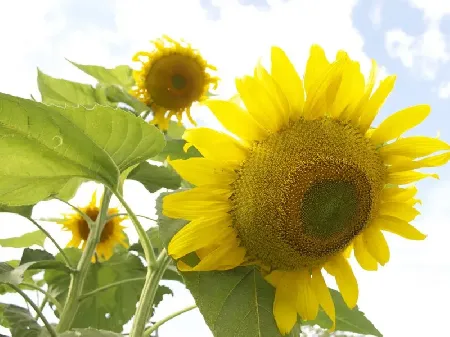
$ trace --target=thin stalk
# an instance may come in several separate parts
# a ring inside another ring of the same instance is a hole
[[[9,284],[10,287],[14,289],[17,293],[21,295],[24,299],[33,309],[37,314],[44,324],[49,333],[51,337],[57,337],[57,335],[54,329],[48,321],[40,309],[31,299],[28,295],[17,286],[12,284]]]
[[[167,250],[163,249],[158,257],[155,268],[148,268],[146,279],[135,316],[130,334],[131,337],[141,337],[143,336],[148,317],[153,306],[155,295],[162,277],[170,262],[170,258],[167,254]]]
[[[68,267],[73,268],[73,267],[68,257],[62,248],[50,234],[48,231],[47,231],[36,221],[34,219],[28,218],[31,222],[47,236],[52,242],[61,254],[65,261],[68,266]]]
[[[194,309],[197,308],[197,305],[194,305],[190,306],[175,312],[171,314],[157,322],[153,325],[145,330],[144,335],[144,337],[148,337],[161,326],[172,319],[184,313]]]
[[[112,283],[96,289],[92,291],[88,292],[84,294],[79,297],[79,300],[82,301],[85,299],[103,291],[105,291],[111,288],[116,287],[123,284],[140,281],[145,281],[145,277],[139,277],[141,278],[137,278],[127,279]]]
[[[34,284],[26,282],[22,282],[21,285],[22,285],[35,290],[45,295],[43,302],[44,304],[46,300],[47,300],[54,304],[58,311],[61,312],[62,312],[63,307],[62,306],[56,298],[46,291],[42,289],[38,286]]]
[[[128,216],[128,213],[114,213],[116,214],[112,214],[108,215],[107,221],[108,220],[115,217],[120,216]],[[156,222],[158,220],[142,215],[138,215],[137,213],[136,217],[140,217],[148,220],[154,221]]]
[[[77,268],[78,272],[71,275],[71,281],[69,287],[69,291],[65,305],[60,317],[60,321],[57,327],[58,334],[64,332],[70,329],[80,304],[79,298],[82,294],[84,283],[91,265],[91,260],[102,232],[104,226],[109,204],[112,194],[112,193],[105,185],[105,190],[100,209],[100,211],[95,222],[92,223],[88,238],[80,260],[79,260]]]
[[[39,306],[39,310],[42,312],[48,302],[48,298],[45,296],[42,301],[40,305]],[[39,316],[36,312],[35,319],[36,321],[39,317]]]
[[[83,212],[78,208],[67,201],[64,200],[59,198],[55,198],[58,200],[64,203],[69,206],[74,210],[88,223],[89,227],[91,227],[94,225],[94,221],[86,214]]]
[[[152,245],[148,236],[145,230],[130,207],[124,199],[122,195],[116,190],[115,195],[121,203],[127,212],[127,214],[130,218],[138,234],[139,239],[143,248],[145,258],[148,264],[148,269],[154,268],[152,267],[156,265],[156,257]]]

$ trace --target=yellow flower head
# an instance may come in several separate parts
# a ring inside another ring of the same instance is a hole
[[[323,276],[324,271],[333,276],[346,303],[351,308],[357,304],[358,285],[348,260],[349,254],[352,250],[361,267],[367,270],[375,270],[389,261],[390,253],[383,233],[387,231],[411,240],[422,240],[426,237],[409,223],[420,213],[415,209],[417,189],[409,184],[434,174],[421,173],[415,169],[444,165],[450,158],[449,145],[438,139],[419,136],[401,137],[404,132],[421,123],[429,115],[430,108],[426,105],[413,106],[397,112],[386,119],[375,130],[369,127],[394,86],[395,76],[387,76],[374,91],[376,65],[374,61],[368,82],[362,75],[359,64],[341,50],[332,63],[328,61],[323,50],[315,44],[311,49],[303,81],[281,48],[272,48],[270,73],[260,65],[255,69],[255,76],[238,79],[236,83],[243,105],[228,101],[212,100],[205,102],[218,119],[235,137],[207,128],[197,128],[186,131],[184,139],[195,146],[204,157],[169,162],[181,176],[195,185],[193,189],[166,196],[163,201],[163,213],[168,217],[185,219],[191,221],[175,235],[169,245],[169,254],[177,260],[192,252],[197,253],[200,261],[195,267],[178,260],[178,267],[184,271],[226,270],[248,263],[259,263],[267,280],[276,288],[273,312],[280,331],[285,334],[291,330],[299,314],[303,320],[315,319],[320,305],[335,323],[335,308]]]
[[[124,227],[120,223],[126,218],[121,216],[113,216],[105,224],[95,251],[98,259],[102,261],[110,259],[114,252],[115,245],[119,244],[128,249],[128,245],[125,234],[123,232]],[[66,247],[74,247],[78,248],[82,243],[82,248],[84,250],[90,229],[88,224],[78,212],[65,216],[64,220],[59,223],[62,224],[64,229],[72,232],[72,238]],[[99,207],[97,206],[96,193],[94,193],[88,206],[79,209],[83,212],[94,221],[95,221],[100,211]],[[110,208],[108,211],[108,215],[113,215],[118,213],[118,208]],[[91,262],[95,262],[95,257],[93,257]]]
[[[156,48],[151,52],[140,51],[134,55],[133,60],[141,62],[141,69],[132,73],[137,86],[131,91],[134,96],[152,108],[154,116],[153,123],[158,125],[163,130],[167,129],[169,121],[174,114],[180,121],[184,111],[192,124],[197,125],[191,118],[190,109],[193,103],[202,101],[206,98],[211,86],[215,89],[219,80],[206,71],[211,70],[217,69],[205,61],[197,50],[193,49],[189,44],[175,41],[166,35],[161,39],[152,42]]]

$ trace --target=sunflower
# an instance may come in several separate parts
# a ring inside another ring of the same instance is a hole
[[[110,259],[114,252],[114,249],[118,244],[126,248],[128,248],[126,237],[123,231],[124,227],[120,223],[127,217],[117,216],[112,216],[119,213],[117,208],[108,208],[108,215],[111,216],[105,224],[95,251],[98,259],[102,261]],[[80,244],[84,250],[90,231],[89,225],[78,212],[73,214],[65,215],[64,220],[60,221],[64,229],[72,232],[72,238],[66,247],[74,247],[79,248]],[[97,206],[96,193],[94,192],[91,199],[91,202],[85,207],[80,208],[80,211],[86,214],[90,218],[95,221],[100,211],[99,207]],[[92,262],[96,261],[96,257],[92,257]]]
[[[374,61],[367,83],[358,63],[350,59],[344,51],[339,51],[333,63],[328,61],[322,48],[314,44],[311,48],[303,82],[284,52],[275,46],[271,51],[271,73],[258,64],[253,75],[235,80],[243,104],[211,99],[205,103],[223,125],[233,136],[206,128],[189,129],[183,138],[202,153],[203,157],[169,162],[182,177],[195,185],[193,189],[168,195],[163,200],[163,214],[172,218],[180,218],[191,221],[175,235],[169,245],[169,253],[175,260],[195,251],[200,261],[194,267],[178,260],[179,270],[186,271],[228,270],[244,264],[257,264],[268,282],[276,288],[273,310],[275,320],[281,333],[288,334],[297,320],[298,313],[304,321],[315,319],[320,305],[335,325],[335,310],[333,301],[324,279],[323,271],[334,277],[345,302],[351,309],[357,304],[358,284],[348,260],[351,250],[363,269],[374,270],[388,262],[390,255],[384,232],[390,232],[412,240],[423,240],[425,236],[409,223],[419,214],[414,206],[420,201],[415,198],[417,190],[411,183],[435,175],[418,172],[417,168],[441,166],[450,159],[449,145],[438,139],[419,136],[401,137],[403,133],[422,122],[431,111],[428,105],[413,106],[397,112],[386,119],[376,128],[369,128],[395,83],[395,76],[387,76],[374,91],[376,65]]]
[[[157,125],[163,130],[167,130],[169,121],[174,114],[180,123],[184,111],[192,124],[196,125],[190,114],[190,108],[194,102],[200,102],[207,98],[210,87],[217,88],[218,79],[207,72],[209,70],[216,70],[216,68],[205,61],[197,50],[193,49],[190,44],[178,42],[165,35],[160,39],[153,41],[156,50],[149,52],[140,51],[134,55],[133,61],[142,62],[141,69],[133,72],[136,85],[131,92],[138,99],[153,109],[153,124]]]

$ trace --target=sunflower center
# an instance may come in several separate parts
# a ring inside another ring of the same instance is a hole
[[[84,219],[80,218],[78,222],[78,227],[79,233],[81,238],[85,241],[87,240],[90,232],[90,229],[88,223]],[[114,224],[112,221],[108,221],[105,225],[101,233],[100,242],[105,242],[110,238],[113,233],[114,229]],[[90,207],[83,211],[88,215],[91,220],[96,221],[97,217],[99,213],[99,209]]]
[[[292,125],[288,128],[270,136],[263,141],[254,144],[250,154],[239,170],[232,197],[234,226],[238,232],[241,242],[250,254],[271,267],[290,270],[321,263],[342,250],[363,230],[372,217],[378,206],[380,193],[384,184],[385,169],[381,159],[372,145],[354,126],[338,121],[326,118],[309,121],[302,119]]]
[[[181,110],[190,107],[192,103],[200,99],[203,94],[207,78],[205,66],[193,56],[178,53],[163,55],[152,63],[149,70],[145,81],[146,87],[153,102],[157,106],[166,110]]]
[[[186,85],[187,81],[186,80],[182,75],[176,74],[173,76],[172,77],[172,84],[174,88],[178,90],[182,90]]]

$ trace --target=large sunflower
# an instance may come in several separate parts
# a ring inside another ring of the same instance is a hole
[[[114,252],[114,248],[119,244],[126,248],[128,248],[126,237],[123,231],[124,227],[120,224],[126,218],[122,216],[112,216],[119,213],[117,208],[109,208],[108,211],[109,219],[105,224],[95,251],[98,259],[102,261],[110,259]],[[69,247],[74,247],[78,248],[81,244],[84,250],[90,231],[89,225],[79,213],[73,213],[71,214],[65,215],[64,219],[59,222],[65,230],[71,231],[73,237],[67,245]],[[96,193],[93,193],[90,204],[79,209],[95,222],[100,211],[97,205]],[[95,257],[93,257],[92,262],[96,261]]]
[[[215,89],[217,86],[218,78],[211,75],[208,71],[217,69],[205,61],[197,50],[193,49],[189,44],[178,42],[165,35],[160,39],[153,41],[155,47],[154,51],[148,52],[140,51],[134,55],[133,60],[141,62],[141,69],[132,73],[137,86],[131,91],[134,96],[153,109],[153,123],[158,125],[163,130],[167,129],[169,121],[174,114],[180,122],[184,111],[191,122],[196,125],[190,114],[190,109],[193,103],[202,101],[206,98],[211,86]]]
[[[375,129],[369,128],[392,88],[396,77],[388,76],[374,89],[376,66],[374,62],[367,83],[358,64],[341,50],[330,64],[322,49],[315,45],[311,49],[303,82],[283,51],[275,46],[271,54],[271,75],[259,64],[253,76],[236,80],[237,89],[245,106],[225,101],[211,100],[206,103],[219,120],[235,137],[206,128],[188,129],[183,138],[198,149],[204,157],[169,162],[179,174],[198,187],[164,197],[163,212],[168,217],[185,219],[191,221],[175,235],[169,245],[169,254],[176,260],[194,251],[201,261],[194,267],[178,260],[178,267],[184,271],[203,271],[231,269],[243,264],[258,263],[267,279],[276,289],[273,311],[279,330],[285,335],[291,330],[299,315],[305,320],[315,319],[320,305],[330,318],[335,322],[335,308],[322,274],[324,270],[334,277],[345,302],[351,308],[357,304],[358,285],[347,257],[352,248],[359,264],[366,270],[373,270],[389,261],[389,247],[382,232],[388,231],[413,240],[421,240],[426,237],[409,223],[420,213],[415,208],[416,187],[406,185],[432,175],[418,172],[417,168],[443,165],[450,159],[449,145],[438,139],[419,136],[400,138],[404,132],[422,122],[431,111],[428,105],[413,106],[397,112],[385,120]]]

